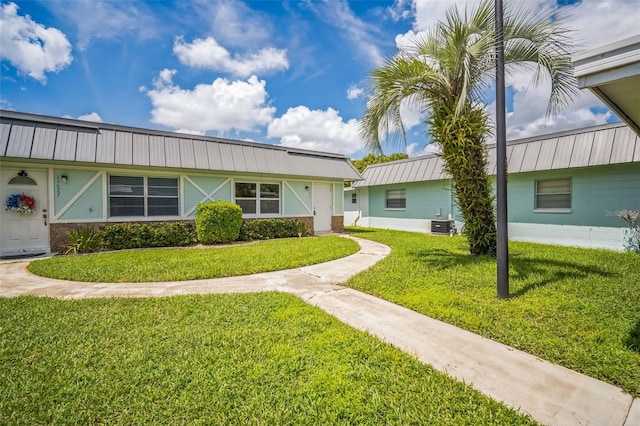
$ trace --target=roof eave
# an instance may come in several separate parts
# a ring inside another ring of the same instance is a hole
[[[618,115],[636,134],[640,135],[640,108],[638,108],[638,93],[637,89],[640,85],[640,34],[573,55],[572,60],[575,66],[574,75],[578,81],[578,88],[583,89],[588,89],[593,93],[606,105]]]

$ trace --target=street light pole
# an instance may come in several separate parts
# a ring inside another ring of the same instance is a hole
[[[503,28],[503,0],[495,0],[496,61],[496,127],[497,171],[497,250],[496,254],[497,260],[497,294],[500,299],[507,299],[509,295],[508,239],[507,179],[506,136],[505,97],[504,45]]]

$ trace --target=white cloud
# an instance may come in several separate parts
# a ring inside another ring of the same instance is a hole
[[[47,78],[44,72],[59,72],[72,62],[71,45],[64,33],[55,28],[48,28],[32,20],[29,15],[21,16],[17,14],[18,6],[12,2],[0,7],[0,59],[7,60],[19,70],[42,83],[46,83]]]
[[[205,131],[201,131],[186,129],[176,129],[175,131],[176,133],[180,133],[194,135],[203,136],[205,133]]]
[[[219,44],[212,36],[202,39],[197,38],[191,43],[186,43],[182,37],[177,37],[174,43],[173,51],[182,64],[194,67],[224,72],[243,77],[268,71],[288,69],[289,65],[286,55],[286,50],[278,49],[270,47],[261,49],[257,52],[246,56],[236,55],[232,56],[230,52]]]
[[[63,118],[74,119],[86,121],[90,121],[100,123],[104,122],[103,121],[101,117],[98,113],[94,112],[91,113],[82,115],[81,115],[76,118],[70,115],[66,114],[61,117]]]
[[[10,109],[11,107],[11,101],[10,103],[7,99],[0,97],[0,108],[5,109]]]
[[[637,0],[583,0],[578,3],[567,7],[569,25],[577,31],[575,39],[580,45],[579,50],[593,48],[625,38],[640,34],[638,23],[640,19],[640,8]]]
[[[362,96],[364,93],[364,89],[361,88],[355,85],[350,85],[347,90],[347,97],[349,100],[353,100],[358,98]]]
[[[245,81],[241,80],[231,81],[219,77],[210,84],[198,84],[192,90],[184,89],[173,83],[173,78],[177,70],[163,69],[153,83],[153,89],[146,92],[153,105],[152,116],[152,122],[176,129],[182,132],[199,133],[210,131],[227,132],[233,129],[240,131],[250,131],[259,126],[267,125],[272,120],[275,108],[267,104],[268,94],[265,88],[266,84],[264,80],[260,80],[254,75]]]
[[[518,73],[506,77],[506,83],[515,89],[513,112],[507,113],[507,139],[514,139],[602,124],[606,123],[612,114],[609,110],[602,111],[605,105],[589,91],[583,89],[575,100],[560,113],[551,117],[545,117],[546,108],[550,91],[550,83],[546,81],[536,89],[529,88],[530,75]],[[575,30],[573,37],[576,41],[576,51],[585,50],[638,34],[638,22],[640,15],[636,0],[582,0],[581,2],[563,9],[566,14],[565,25]],[[492,116],[495,115],[495,103],[489,106]]]
[[[567,26],[576,31],[574,36],[578,50],[595,47],[638,34],[638,21],[640,21],[640,11],[637,0],[583,0],[557,9],[564,13],[563,19]],[[472,7],[478,4],[481,0],[414,0],[413,5],[415,12],[415,18],[412,30],[397,36],[396,43],[397,47],[406,46],[417,34],[427,32],[439,21],[444,20],[446,10],[455,5],[462,11],[466,7]],[[556,0],[530,0],[519,2],[510,2],[514,8],[524,7],[542,10],[549,8],[557,8]]]
[[[173,76],[177,73],[177,70],[173,69],[164,69],[158,74],[158,78],[154,81],[154,86],[156,87],[160,86],[171,85],[172,83]]]
[[[324,22],[337,28],[342,31],[344,35],[354,46],[354,50],[355,54],[364,55],[372,64],[379,65],[383,63],[383,58],[376,44],[376,38],[372,35],[378,32],[376,26],[367,23],[356,17],[346,1],[342,0],[326,0],[321,4],[310,2],[309,4],[311,8]]]
[[[545,117],[550,91],[549,82],[544,82],[537,88],[530,88],[531,74],[518,73],[507,77],[506,82],[514,91],[513,110],[507,114],[507,139],[513,139],[606,123],[611,116],[610,112],[602,112],[603,104],[588,91],[582,91],[579,97],[559,114],[551,117]],[[637,0],[583,0],[570,6],[560,8],[564,13],[564,25],[574,30],[575,47],[577,51],[593,48],[623,38],[638,34],[637,23],[640,19],[640,10],[637,6]],[[412,30],[396,36],[396,46],[401,49],[411,46],[417,36],[423,35],[439,21],[445,19],[445,11],[454,5],[458,6],[459,10],[477,4],[480,0],[453,0],[449,1],[429,0],[414,0],[415,18]],[[516,7],[530,7],[540,10],[549,7],[555,7],[555,1],[549,0],[532,1],[511,3]],[[495,102],[486,107],[493,120],[495,116]],[[405,122],[405,126],[416,121],[410,119]]]
[[[280,145],[298,148],[331,152],[338,152],[348,156],[357,152],[363,147],[361,141],[358,130],[358,123],[357,119],[350,119],[346,123],[336,110],[329,108],[325,110],[311,110],[305,106],[292,107],[280,117],[273,120],[269,125],[267,131],[267,136],[271,138],[280,138]]]
[[[506,122],[507,139],[509,140],[574,129],[596,125],[605,124],[612,114],[608,112],[591,111],[596,107],[602,107],[602,103],[590,92],[581,92],[580,96],[564,109],[562,113],[546,118],[546,110],[550,89],[550,82],[545,82],[536,90],[527,90],[530,76],[523,73],[517,73],[506,77],[506,84],[514,88],[515,92],[513,100],[513,111],[507,113]],[[495,101],[486,107],[489,114],[495,123]]]
[[[400,50],[410,50],[414,46],[416,38],[417,38],[419,33],[412,30],[410,30],[406,33],[396,35],[395,40],[396,47]]]
[[[273,37],[273,25],[269,14],[252,9],[244,3],[239,1],[224,1],[195,0],[177,4],[188,6],[184,13],[192,16],[188,16],[189,22],[193,23],[194,18],[200,18],[210,26],[209,33],[219,42],[226,46],[247,49],[254,49],[269,42]]]
[[[206,0],[193,0],[186,2],[175,2],[180,11],[176,18],[187,26],[193,28],[203,29],[206,34],[211,36],[224,46],[246,50],[255,49],[255,46],[262,46],[272,41],[274,32],[273,13],[253,9],[248,5],[252,3],[233,0],[218,1]],[[278,28],[278,35],[282,29]]]
[[[416,156],[415,153],[419,148],[419,144],[417,143],[412,143],[406,146],[406,152],[409,157],[413,157]]]
[[[414,97],[407,97],[402,100],[400,104],[400,116],[405,134],[408,134],[411,129],[424,122],[424,116],[421,111],[419,104],[416,103]],[[400,132],[400,128],[396,126],[391,122],[389,122],[389,129],[380,128],[380,137],[385,139],[393,135],[398,136]]]
[[[75,26],[77,31],[77,45],[80,50],[86,49],[92,39],[115,39],[134,34],[141,40],[153,37],[158,29],[167,26],[158,24],[150,8],[139,2],[81,0],[67,1],[53,1],[49,0],[41,3],[54,14]]]
[[[414,12],[413,7],[413,3],[409,0],[395,0],[393,5],[387,8],[387,12],[394,22],[405,20],[410,18]]]
[[[407,131],[413,127],[417,125],[422,123],[424,119],[420,109],[412,97],[408,97],[401,101],[400,108],[400,113],[402,121],[405,131]]]
[[[425,145],[423,144],[413,143],[406,146],[406,154],[410,157],[416,157],[433,154],[438,152],[438,146],[434,144],[429,144]]]
[[[96,122],[101,123],[104,121],[103,120],[99,114],[95,112],[92,112],[88,114],[80,115],[77,120],[82,120]]]
[[[455,5],[459,10],[463,11],[465,7],[470,8],[480,3],[480,0],[449,0],[445,1],[435,0],[418,0],[414,2],[415,14],[414,29],[417,31],[429,31],[434,25],[437,22],[445,19],[445,12]]]

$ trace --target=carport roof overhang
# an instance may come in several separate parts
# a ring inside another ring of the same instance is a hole
[[[575,66],[574,74],[578,81],[578,88],[588,88],[610,108],[640,136],[640,34],[635,36],[573,55],[572,60]]]

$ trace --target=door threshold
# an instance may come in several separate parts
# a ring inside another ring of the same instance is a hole
[[[9,252],[5,253],[0,256],[0,259],[20,259],[41,256],[47,253],[47,252],[43,250],[38,250],[40,251],[26,251],[28,252],[23,251]]]

